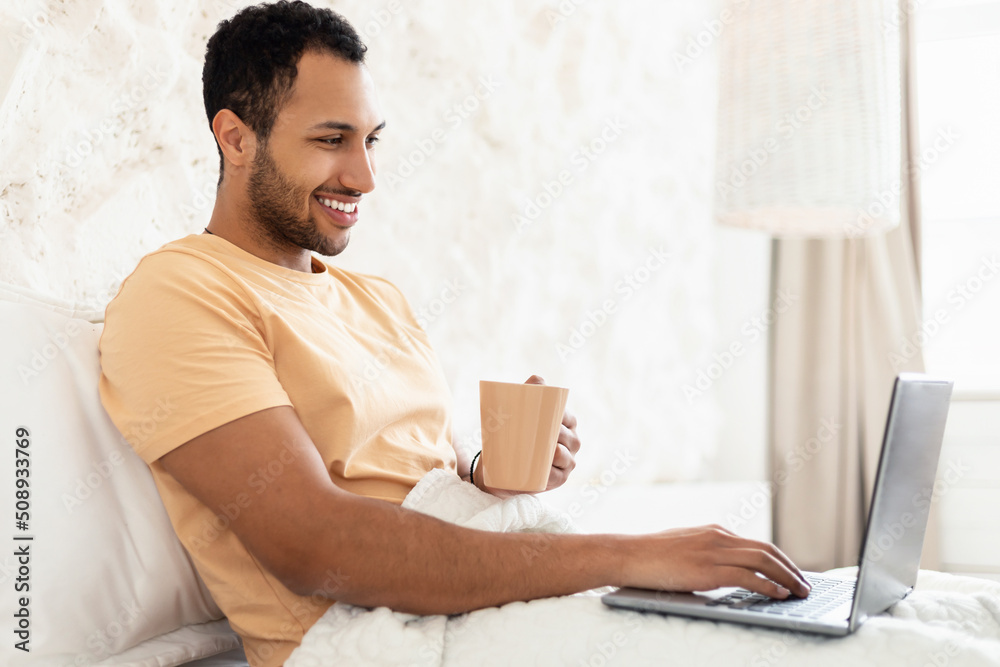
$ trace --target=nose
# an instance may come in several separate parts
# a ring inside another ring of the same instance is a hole
[[[371,192],[375,186],[375,174],[374,151],[369,149],[367,142],[359,142],[357,146],[353,148],[349,156],[340,180],[342,185],[346,188],[364,193]]]

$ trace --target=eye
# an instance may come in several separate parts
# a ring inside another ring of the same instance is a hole
[[[373,146],[380,141],[380,137],[376,136],[370,136],[367,140],[369,146]]]
[[[342,137],[336,137],[334,138],[320,139],[321,142],[326,143],[330,145],[336,145],[342,143]]]

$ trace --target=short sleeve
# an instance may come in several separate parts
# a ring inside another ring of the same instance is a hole
[[[268,345],[255,296],[225,270],[203,258],[178,251],[162,251],[145,257],[124,283],[106,311],[105,327],[100,340],[101,374],[99,390],[104,407],[119,430],[143,460],[149,463],[196,437],[239,418],[267,408],[292,404],[276,375],[273,355]]]

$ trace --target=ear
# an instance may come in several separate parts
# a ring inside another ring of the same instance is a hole
[[[222,109],[215,116],[212,123],[213,132],[227,162],[237,169],[249,166],[253,162],[256,146],[256,137],[252,130],[242,122],[236,114],[228,109]]]

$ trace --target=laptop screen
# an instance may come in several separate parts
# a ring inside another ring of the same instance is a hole
[[[897,378],[892,395],[866,530],[859,559],[859,576],[851,621],[855,627],[870,615],[878,614],[907,594],[916,582],[953,383],[919,374],[904,373]]]

